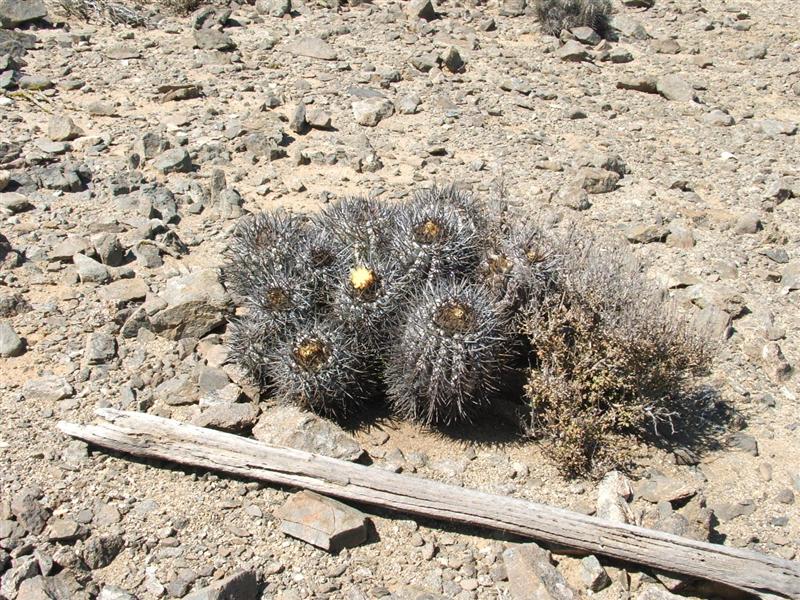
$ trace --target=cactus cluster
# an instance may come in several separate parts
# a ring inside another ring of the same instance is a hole
[[[516,398],[529,406],[523,429],[555,439],[563,439],[559,415],[572,415],[573,423],[588,415],[622,434],[642,428],[647,420],[657,423],[673,414],[671,396],[685,379],[705,365],[705,356],[687,330],[660,316],[660,307],[642,300],[645,284],[614,262],[608,264],[572,239],[559,237],[521,217],[502,201],[491,207],[452,187],[433,187],[397,204],[362,198],[346,198],[330,204],[317,214],[300,216],[280,211],[248,216],[239,223],[230,242],[224,276],[241,307],[228,332],[232,354],[269,395],[331,417],[348,417],[385,398],[396,415],[428,425],[447,425],[485,417],[523,371],[528,377],[526,401],[519,385]],[[574,440],[581,457],[597,454],[595,447]],[[573,467],[581,461],[561,452]],[[635,334],[639,341],[623,343],[628,334]]]

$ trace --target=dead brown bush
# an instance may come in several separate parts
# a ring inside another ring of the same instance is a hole
[[[531,407],[531,433],[544,440],[561,469],[569,475],[587,475],[623,465],[630,459],[638,439],[648,434],[669,434],[679,429],[687,408],[682,402],[694,378],[708,370],[711,357],[710,346],[692,330],[661,297],[630,256],[620,248],[605,246],[594,240],[583,241],[572,238],[556,240],[562,261],[548,294],[526,314],[525,331],[533,347],[534,364],[525,388]]]

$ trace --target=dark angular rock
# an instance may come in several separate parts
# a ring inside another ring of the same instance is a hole
[[[48,13],[47,8],[43,0],[0,0],[0,25],[4,28],[12,29],[22,24],[46,17]]]
[[[251,571],[242,571],[217,582],[205,588],[185,596],[185,600],[251,600],[258,597],[261,589],[261,584],[259,578],[255,572]]]
[[[281,529],[285,534],[295,537],[329,552],[334,552],[343,548],[354,547],[364,543],[367,538],[367,517],[361,512],[340,502],[309,491],[302,491],[295,494],[276,512],[276,516],[282,520]]]

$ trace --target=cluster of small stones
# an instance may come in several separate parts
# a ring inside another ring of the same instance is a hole
[[[65,598],[253,597],[254,586],[264,598],[520,598],[518,590],[563,578],[573,597],[667,599],[678,593],[704,597],[691,582],[644,569],[611,567],[603,557],[566,557],[463,529],[445,530],[397,516],[375,515],[369,543],[332,554],[284,535],[276,516],[289,492],[205,473],[165,469],[96,452],[57,433],[57,420],[90,422],[96,405],[143,411],[346,457],[369,456],[376,467],[396,470],[793,558],[800,549],[800,471],[797,466],[800,266],[798,140],[800,81],[796,69],[798,17],[794,0],[755,3],[622,0],[614,3],[611,40],[601,40],[585,29],[544,37],[524,0],[481,3],[376,0],[374,4],[259,0],[255,5],[205,6],[189,17],[162,17],[148,8],[152,30],[68,19],[69,29],[38,0],[0,3],[0,335],[0,596],[7,600]],[[500,178],[510,197],[555,227],[567,219],[623,237],[671,296],[717,333],[723,351],[713,378],[734,413],[733,431],[710,441],[708,450],[643,451],[629,491],[617,474],[602,484],[564,481],[533,447],[503,446],[503,433],[466,445],[404,426],[376,427],[351,435],[265,404],[227,355],[226,323],[235,308],[219,276],[223,250],[240,215],[276,207],[310,212],[337,198],[361,192],[395,200],[422,186],[454,180],[477,193],[486,193]]]

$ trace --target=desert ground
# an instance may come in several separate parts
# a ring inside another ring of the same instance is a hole
[[[504,552],[524,540],[509,535],[356,505],[369,517],[367,542],[331,553],[283,533],[279,511],[296,490],[104,451],[61,434],[58,422],[91,423],[98,407],[139,411],[350,458],[385,469],[596,515],[603,478],[565,478],[540,443],[518,436],[500,421],[443,433],[379,414],[356,427],[339,426],[262,398],[226,350],[226,320],[236,309],[217,272],[239,217],[277,208],[309,214],[345,196],[358,194],[393,201],[435,184],[453,184],[482,198],[502,191],[547,226],[601,234],[627,247],[687,318],[707,330],[718,353],[705,384],[715,391],[713,410],[677,427],[698,432],[678,442],[637,446],[622,517],[631,523],[796,561],[800,546],[800,391],[795,370],[800,360],[800,11],[795,1],[615,0],[608,41],[580,30],[557,38],[545,35],[526,0],[409,2],[389,0],[331,6],[298,0],[203,6],[184,16],[157,2],[138,7],[145,25],[112,24],[91,12],[86,19],[48,4],[44,20],[29,1],[0,3],[0,131],[0,593],[2,599],[304,598],[596,598],[603,599],[736,598],[734,591],[637,566],[553,549],[538,571],[512,573]],[[34,19],[8,23],[18,8],[32,8]],[[515,580],[541,592],[520,595]]]

